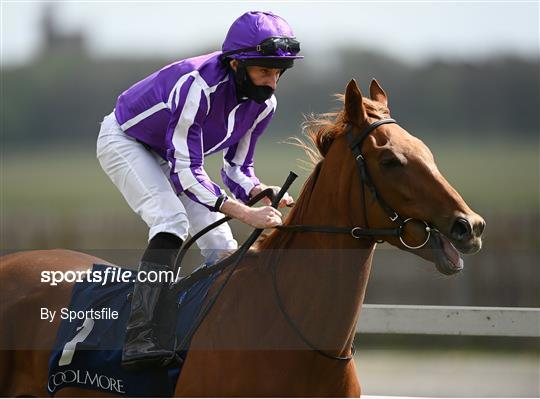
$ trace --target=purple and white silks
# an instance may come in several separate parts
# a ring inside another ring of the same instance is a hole
[[[216,210],[216,203],[223,194],[219,186],[212,182],[203,168],[205,156],[220,151],[224,151],[224,163],[221,173],[224,182],[234,196],[242,201],[247,202],[250,190],[260,182],[255,175],[253,159],[256,142],[269,123],[276,109],[276,100],[274,95],[262,105],[250,100],[238,101],[233,74],[219,59],[220,51],[179,61],[165,67],[132,86],[118,97],[115,109],[115,116],[123,131],[128,135],[147,145],[168,161],[171,168],[171,179],[177,193],[183,192],[191,198],[212,210]]]

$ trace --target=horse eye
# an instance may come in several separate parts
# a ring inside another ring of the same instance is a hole
[[[385,169],[390,170],[388,169],[393,169],[404,166],[406,164],[406,160],[403,156],[398,156],[392,153],[386,153],[380,160],[380,166]]]

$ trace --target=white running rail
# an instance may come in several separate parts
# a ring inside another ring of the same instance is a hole
[[[357,329],[358,333],[422,334],[445,335],[490,336],[525,337],[540,337],[540,308],[482,307],[419,306],[413,305],[383,305],[363,304]]]

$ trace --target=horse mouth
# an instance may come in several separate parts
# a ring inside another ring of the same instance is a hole
[[[460,253],[454,246],[449,239],[436,230],[432,230],[430,239],[432,248],[435,256],[435,264],[439,272],[446,275],[453,275],[463,270],[464,263]]]

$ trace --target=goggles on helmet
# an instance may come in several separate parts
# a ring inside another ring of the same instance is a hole
[[[269,37],[256,46],[227,51],[221,55],[222,58],[230,56],[230,55],[256,51],[263,56],[285,56],[291,53],[295,54],[300,51],[300,42],[293,38],[287,37]]]

